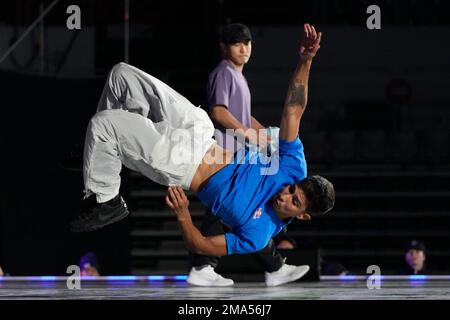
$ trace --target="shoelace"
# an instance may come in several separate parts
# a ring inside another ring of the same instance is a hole
[[[208,274],[212,276],[212,280],[215,280],[220,279],[220,275],[215,272],[212,266],[208,266],[204,268],[209,270]]]
[[[287,264],[285,264],[283,265],[286,270],[286,271],[291,272],[295,270],[296,266]]]

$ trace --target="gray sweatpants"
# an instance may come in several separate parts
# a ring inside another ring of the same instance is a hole
[[[214,127],[206,112],[190,103],[187,99],[161,81],[130,65],[120,62],[112,68],[100,99],[96,115],[91,118],[86,134],[83,169],[85,198],[94,193],[98,202],[105,202],[113,198],[119,193],[120,183],[120,173],[122,164],[163,185],[181,185],[185,190],[189,189],[191,182],[200,162],[215,141],[212,137],[214,133]]]

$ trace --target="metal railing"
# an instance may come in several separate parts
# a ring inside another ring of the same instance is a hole
[[[41,13],[36,19],[24,32],[7,50],[1,57],[0,60],[0,65],[15,49],[26,37],[44,18],[55,6],[59,1],[60,0],[54,0],[46,9],[41,12]],[[41,43],[41,47],[43,47],[42,45]]]

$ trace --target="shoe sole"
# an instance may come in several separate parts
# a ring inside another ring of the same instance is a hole
[[[221,284],[223,285],[218,284],[214,284],[208,283],[210,284],[202,283],[203,284],[195,283],[193,282],[188,279],[187,278],[187,282],[189,285],[201,287],[220,287],[233,286],[234,284],[234,282],[233,282],[229,284]]]

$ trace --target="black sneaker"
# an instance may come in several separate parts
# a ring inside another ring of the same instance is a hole
[[[120,195],[118,195],[114,198],[104,203],[97,203],[95,193],[84,200],[83,199],[82,213],[75,219],[70,222],[70,230],[73,232],[78,232],[93,231],[118,221],[126,217],[129,213],[126,203]]]

